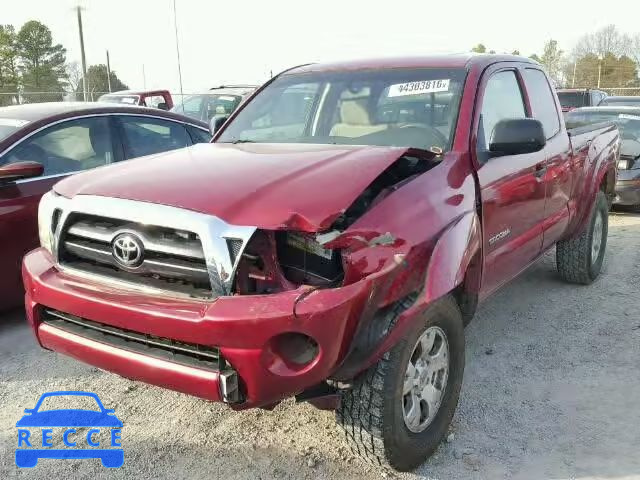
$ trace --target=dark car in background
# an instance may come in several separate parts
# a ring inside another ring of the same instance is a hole
[[[16,306],[21,302],[24,293],[20,276],[20,266],[23,255],[38,245],[37,210],[40,197],[62,178],[73,173],[129,159],[184,147],[210,140],[207,124],[172,113],[143,107],[89,103],[60,102],[0,107],[0,310]]]
[[[640,108],[640,96],[609,96],[604,99],[598,106],[609,106],[613,107],[630,106],[636,107]]]
[[[174,105],[173,99],[169,90],[148,90],[144,91],[126,90],[101,95],[98,100],[99,102],[116,103],[128,105],[134,105],[143,106],[165,110],[170,110]]]
[[[209,123],[214,116],[224,116],[228,117],[240,104],[259,88],[257,85],[230,85],[226,86],[215,87],[203,93],[185,96],[183,100],[176,103],[170,111]]]
[[[603,91],[595,89],[588,89],[582,88],[580,89],[558,89],[557,93],[563,112],[568,112],[576,108],[592,106],[597,106],[607,97],[607,93]]]
[[[640,209],[640,107],[616,106],[581,108],[568,113],[566,117],[567,128],[572,128],[606,122],[612,122],[616,124],[620,132],[621,141],[620,156],[618,163],[618,178],[616,184],[614,204],[633,206],[636,209]]]

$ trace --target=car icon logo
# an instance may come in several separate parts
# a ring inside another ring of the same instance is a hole
[[[43,394],[39,399],[33,409],[25,409],[25,415],[15,424],[18,429],[18,447],[15,452],[15,461],[17,466],[23,468],[35,467],[41,458],[52,459],[74,459],[99,458],[105,468],[117,468],[123,465],[124,455],[121,445],[121,431],[123,424],[115,415],[113,409],[106,409],[95,393],[80,391],[57,391]],[[52,397],[87,397],[95,402],[96,410],[78,409],[62,409],[46,410],[42,408],[43,402]],[[54,446],[54,429],[60,430],[57,440],[62,440],[64,448]],[[36,433],[41,428],[41,437]],[[87,430],[85,435],[82,430]]]

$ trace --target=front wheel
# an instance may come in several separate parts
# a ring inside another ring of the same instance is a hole
[[[579,236],[558,242],[556,249],[556,263],[559,274],[565,281],[586,285],[591,283],[597,278],[601,271],[607,244],[608,232],[608,216],[609,212],[607,200],[604,192],[600,191],[597,195],[593,211],[585,229]]]
[[[451,297],[445,297],[429,308],[404,339],[400,342],[377,363],[358,377],[355,381],[352,389],[343,393],[342,402],[335,416],[354,452],[374,464],[391,467],[400,471],[412,470],[426,460],[436,449],[446,434],[457,405],[464,371],[464,332],[462,316],[457,304]],[[396,321],[392,317],[391,326]]]

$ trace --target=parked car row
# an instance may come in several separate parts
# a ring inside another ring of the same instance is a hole
[[[446,436],[458,402],[465,362],[464,331],[479,304],[555,246],[558,275],[569,283],[590,284],[600,275],[608,237],[608,203],[614,199],[622,140],[635,136],[632,119],[617,114],[616,123],[585,120],[567,128],[558,97],[541,65],[523,57],[492,55],[455,55],[304,65],[279,74],[246,100],[255,87],[224,87],[182,100],[173,109],[196,118],[112,108],[106,115],[81,107],[92,124],[58,134],[60,112],[37,117],[35,111],[0,111],[7,143],[0,160],[7,181],[0,191],[8,199],[1,239],[12,244],[12,268],[33,239],[37,189],[27,202],[28,177],[43,171],[57,175],[104,165],[62,180],[41,198],[38,214],[40,247],[27,254],[22,262],[27,318],[41,346],[124,376],[229,405],[232,409],[270,408],[289,396],[335,411],[337,420],[355,451],[373,463],[408,471],[424,461]],[[181,148],[204,141],[207,122],[214,134],[211,143]],[[125,162],[118,161],[153,151],[164,152]],[[171,125],[147,125],[153,118]],[[15,235],[25,236],[16,249]]]
[[[610,96],[604,91],[596,89],[583,89],[558,89],[557,94],[562,107],[562,112],[569,112],[577,108],[599,106],[635,106],[640,107],[640,96]]]

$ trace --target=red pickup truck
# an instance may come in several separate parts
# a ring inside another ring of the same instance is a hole
[[[464,371],[464,330],[478,304],[554,246],[560,278],[587,285],[599,275],[608,239],[608,201],[614,194],[619,138],[615,125],[601,124],[567,132],[555,92],[539,65],[521,57],[488,55],[405,58],[301,66],[284,72],[267,83],[220,128],[212,143],[161,155],[153,162],[138,160],[74,176],[57,184],[39,205],[41,247],[26,256],[23,263],[27,316],[40,345],[118,374],[230,405],[234,409],[272,406],[289,396],[337,411],[337,419],[355,450],[370,461],[406,471],[425,461],[446,434],[458,401]]]

